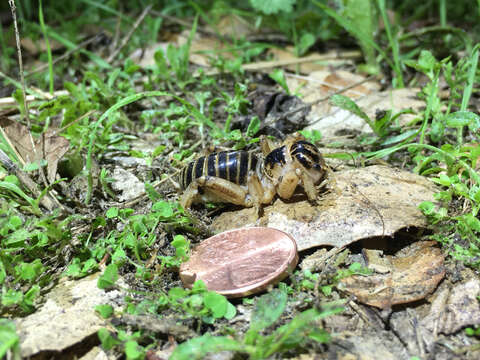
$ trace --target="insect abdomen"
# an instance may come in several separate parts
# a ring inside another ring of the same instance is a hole
[[[236,184],[242,185],[246,184],[248,172],[250,170],[255,170],[258,160],[256,156],[251,153],[244,151],[225,151],[223,152],[209,154],[208,156],[203,156],[188,164],[182,171],[180,182],[183,189],[186,189],[192,181],[202,176],[212,176],[224,179]]]

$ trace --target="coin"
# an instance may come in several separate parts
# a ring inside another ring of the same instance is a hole
[[[245,296],[262,291],[270,285],[275,284],[284,278],[294,269],[298,262],[298,254],[295,240],[288,234],[276,229],[264,227],[253,227],[227,231],[206,239],[193,250],[189,260],[180,266],[180,276],[184,285],[190,289],[196,280],[203,280],[209,290],[215,291],[230,298]]]

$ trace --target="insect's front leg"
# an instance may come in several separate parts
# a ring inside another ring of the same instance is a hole
[[[306,173],[300,169],[296,169],[297,176],[301,179],[304,190],[307,195],[308,199],[311,201],[316,201],[317,197],[317,190],[313,181],[311,177]]]
[[[296,171],[292,169],[292,170],[285,173],[279,180],[277,187],[277,191],[278,195],[282,198],[287,199],[291,198],[300,180],[300,179]]]
[[[267,204],[271,203],[276,193],[274,184],[267,180],[266,179],[262,182],[254,171],[250,171],[248,175],[247,183],[248,187],[248,191],[250,196],[252,200],[253,206],[255,206],[257,215],[260,215],[261,204]]]

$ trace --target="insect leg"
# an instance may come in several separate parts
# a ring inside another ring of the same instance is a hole
[[[243,188],[239,185],[233,183],[227,180],[221,178],[209,176],[202,176],[195,181],[201,186],[205,192],[205,193],[209,193],[217,197],[220,202],[224,202],[231,203],[248,207],[253,206],[247,199],[247,190]]]

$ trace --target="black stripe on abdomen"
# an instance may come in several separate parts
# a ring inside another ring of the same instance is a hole
[[[208,156],[207,173],[210,176],[217,176],[217,172],[216,161],[218,154],[214,153]]]
[[[238,177],[238,184],[242,185],[246,183],[246,180],[249,168],[249,156],[251,156],[252,155],[244,151],[241,151],[240,154],[239,172]]]
[[[196,179],[200,177],[203,175],[203,171],[205,160],[205,156],[201,156],[203,157],[198,158],[195,164],[195,179]]]
[[[237,175],[238,173],[237,169],[238,163],[237,165],[238,159],[238,152],[231,152],[227,154],[226,169],[227,167],[227,180],[232,181],[230,182],[238,183]]]
[[[187,167],[186,174],[184,181],[184,185],[185,189],[187,188],[189,184],[193,181],[192,175],[193,171],[193,167],[195,163],[193,160],[192,163],[191,161]]]
[[[218,171],[218,177],[228,180],[227,177],[227,153],[225,152],[221,152],[215,155],[219,156],[218,157],[218,165],[217,163]]]

